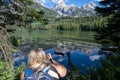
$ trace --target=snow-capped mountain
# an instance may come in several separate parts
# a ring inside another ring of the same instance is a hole
[[[97,5],[92,1],[91,2],[87,4],[82,6],[82,9],[87,10],[94,10]]]
[[[64,16],[69,8],[65,3],[66,2],[61,1],[63,2],[59,2],[56,4],[55,5],[53,8],[53,10],[57,12],[61,15],[63,15],[64,13]]]
[[[56,4],[55,5],[52,9],[55,11],[57,11],[60,15],[69,16],[73,15],[73,14],[79,10],[79,8],[73,5],[67,6],[69,5],[66,5],[64,1],[60,1],[62,2],[59,2]]]
[[[60,1],[62,2],[59,2],[56,4],[55,5],[52,9],[57,12],[61,15],[66,16],[77,16],[86,15],[90,15],[94,13],[94,8],[95,10],[96,4],[93,2],[91,2],[86,5],[85,5],[80,8],[74,5],[66,5],[64,1]]]

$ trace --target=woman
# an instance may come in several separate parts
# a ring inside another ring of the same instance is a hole
[[[36,49],[31,50],[28,56],[28,66],[31,70],[35,70],[38,71],[46,67],[50,66],[52,68],[49,70],[47,70],[47,73],[51,76],[56,80],[59,80],[60,77],[64,77],[66,75],[67,71],[65,67],[52,59],[52,57],[50,53],[46,55],[44,51],[40,48],[36,48]],[[23,78],[26,77],[27,73],[26,75],[26,71],[25,73],[23,72],[20,77],[20,80],[21,80],[25,79]],[[30,71],[29,72],[30,74]]]

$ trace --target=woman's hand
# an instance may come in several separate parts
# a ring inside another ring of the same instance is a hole
[[[26,73],[22,72],[20,76],[20,80],[23,80],[24,78],[24,74]]]
[[[67,73],[67,69],[62,65],[52,59],[52,57],[50,53],[49,54],[48,52],[47,57],[52,63],[52,65],[57,71],[60,75],[60,77],[64,77]]]
[[[52,57],[50,53],[49,54],[48,52],[47,57],[51,62],[52,64],[53,62]]]
[[[47,56],[48,59],[52,59],[52,57],[50,53],[48,53]]]

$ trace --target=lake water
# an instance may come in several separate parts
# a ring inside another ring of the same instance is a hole
[[[10,33],[10,35],[15,36],[22,37],[22,40],[29,44],[28,49],[30,48],[31,49],[35,47],[39,47],[43,48],[46,52],[46,54],[49,53],[51,53],[54,59],[66,66],[67,68],[71,67],[68,65],[71,64],[75,66],[78,66],[82,71],[85,68],[94,66],[95,67],[99,67],[100,65],[100,60],[103,56],[102,55],[98,55],[98,52],[101,46],[99,44],[95,43],[94,38],[95,33],[93,32],[69,31],[55,31],[41,30],[37,30],[27,31],[23,29],[24,30],[18,30],[13,33]],[[26,57],[18,58],[17,62],[14,63],[17,63],[18,61],[22,61],[20,63],[25,60]],[[63,53],[63,55],[60,55],[56,54],[56,52]],[[70,58],[67,53],[67,52],[70,52]]]
[[[57,46],[61,44],[69,45],[69,46],[75,50],[81,48],[95,48],[93,49],[100,47],[100,45],[95,43],[94,38],[95,33],[93,32],[77,31],[56,31],[40,30],[35,30],[29,31],[22,29],[24,30],[18,30],[13,33],[10,34],[13,36],[23,37],[22,38],[24,41],[25,39],[27,43],[28,42],[33,41],[31,42],[35,44],[33,45],[39,45],[39,46],[44,48],[45,49],[49,49]]]

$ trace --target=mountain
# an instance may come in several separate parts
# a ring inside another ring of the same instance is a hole
[[[94,11],[94,10],[97,5],[92,1],[91,2],[87,4],[82,6],[82,9],[92,11],[90,10]]]
[[[95,13],[94,9],[96,5],[94,2],[90,2],[89,4],[85,5],[80,8],[78,8],[78,7],[74,5],[69,5],[71,6],[66,5],[64,1],[62,1],[56,4],[55,5],[52,9],[53,10],[57,12],[61,15],[66,16],[76,16],[76,17],[89,15],[93,15]]]
[[[36,9],[43,11],[45,13],[44,16],[45,17],[48,19],[52,19],[56,17],[59,17],[60,16],[57,12],[50,9],[44,6],[40,3],[35,2],[35,3],[30,6]]]
[[[53,10],[57,12],[61,15],[66,14],[65,12],[67,12],[68,8],[68,6],[63,2],[61,3],[54,4],[56,5],[53,7]]]
[[[69,6],[66,5],[64,1],[61,2],[56,4],[55,5],[52,9],[53,10],[57,12],[61,15],[66,16],[75,16],[78,11],[79,13],[79,8],[73,5]]]
[[[45,14],[44,14],[46,18],[50,19],[54,19],[56,17],[65,16],[69,16],[76,17],[85,16],[94,15],[95,13],[94,8],[95,10],[96,4],[93,2],[91,2],[85,5],[84,5],[80,8],[74,5],[66,5],[64,1],[58,1],[54,6],[52,9],[47,8],[46,6],[41,3],[36,2],[31,6],[36,9],[42,10]]]
[[[61,3],[59,3],[55,5],[52,9],[57,12],[61,15],[66,16],[75,16],[75,13],[79,12],[79,8],[75,6],[70,5],[72,6],[68,6],[63,2]]]

